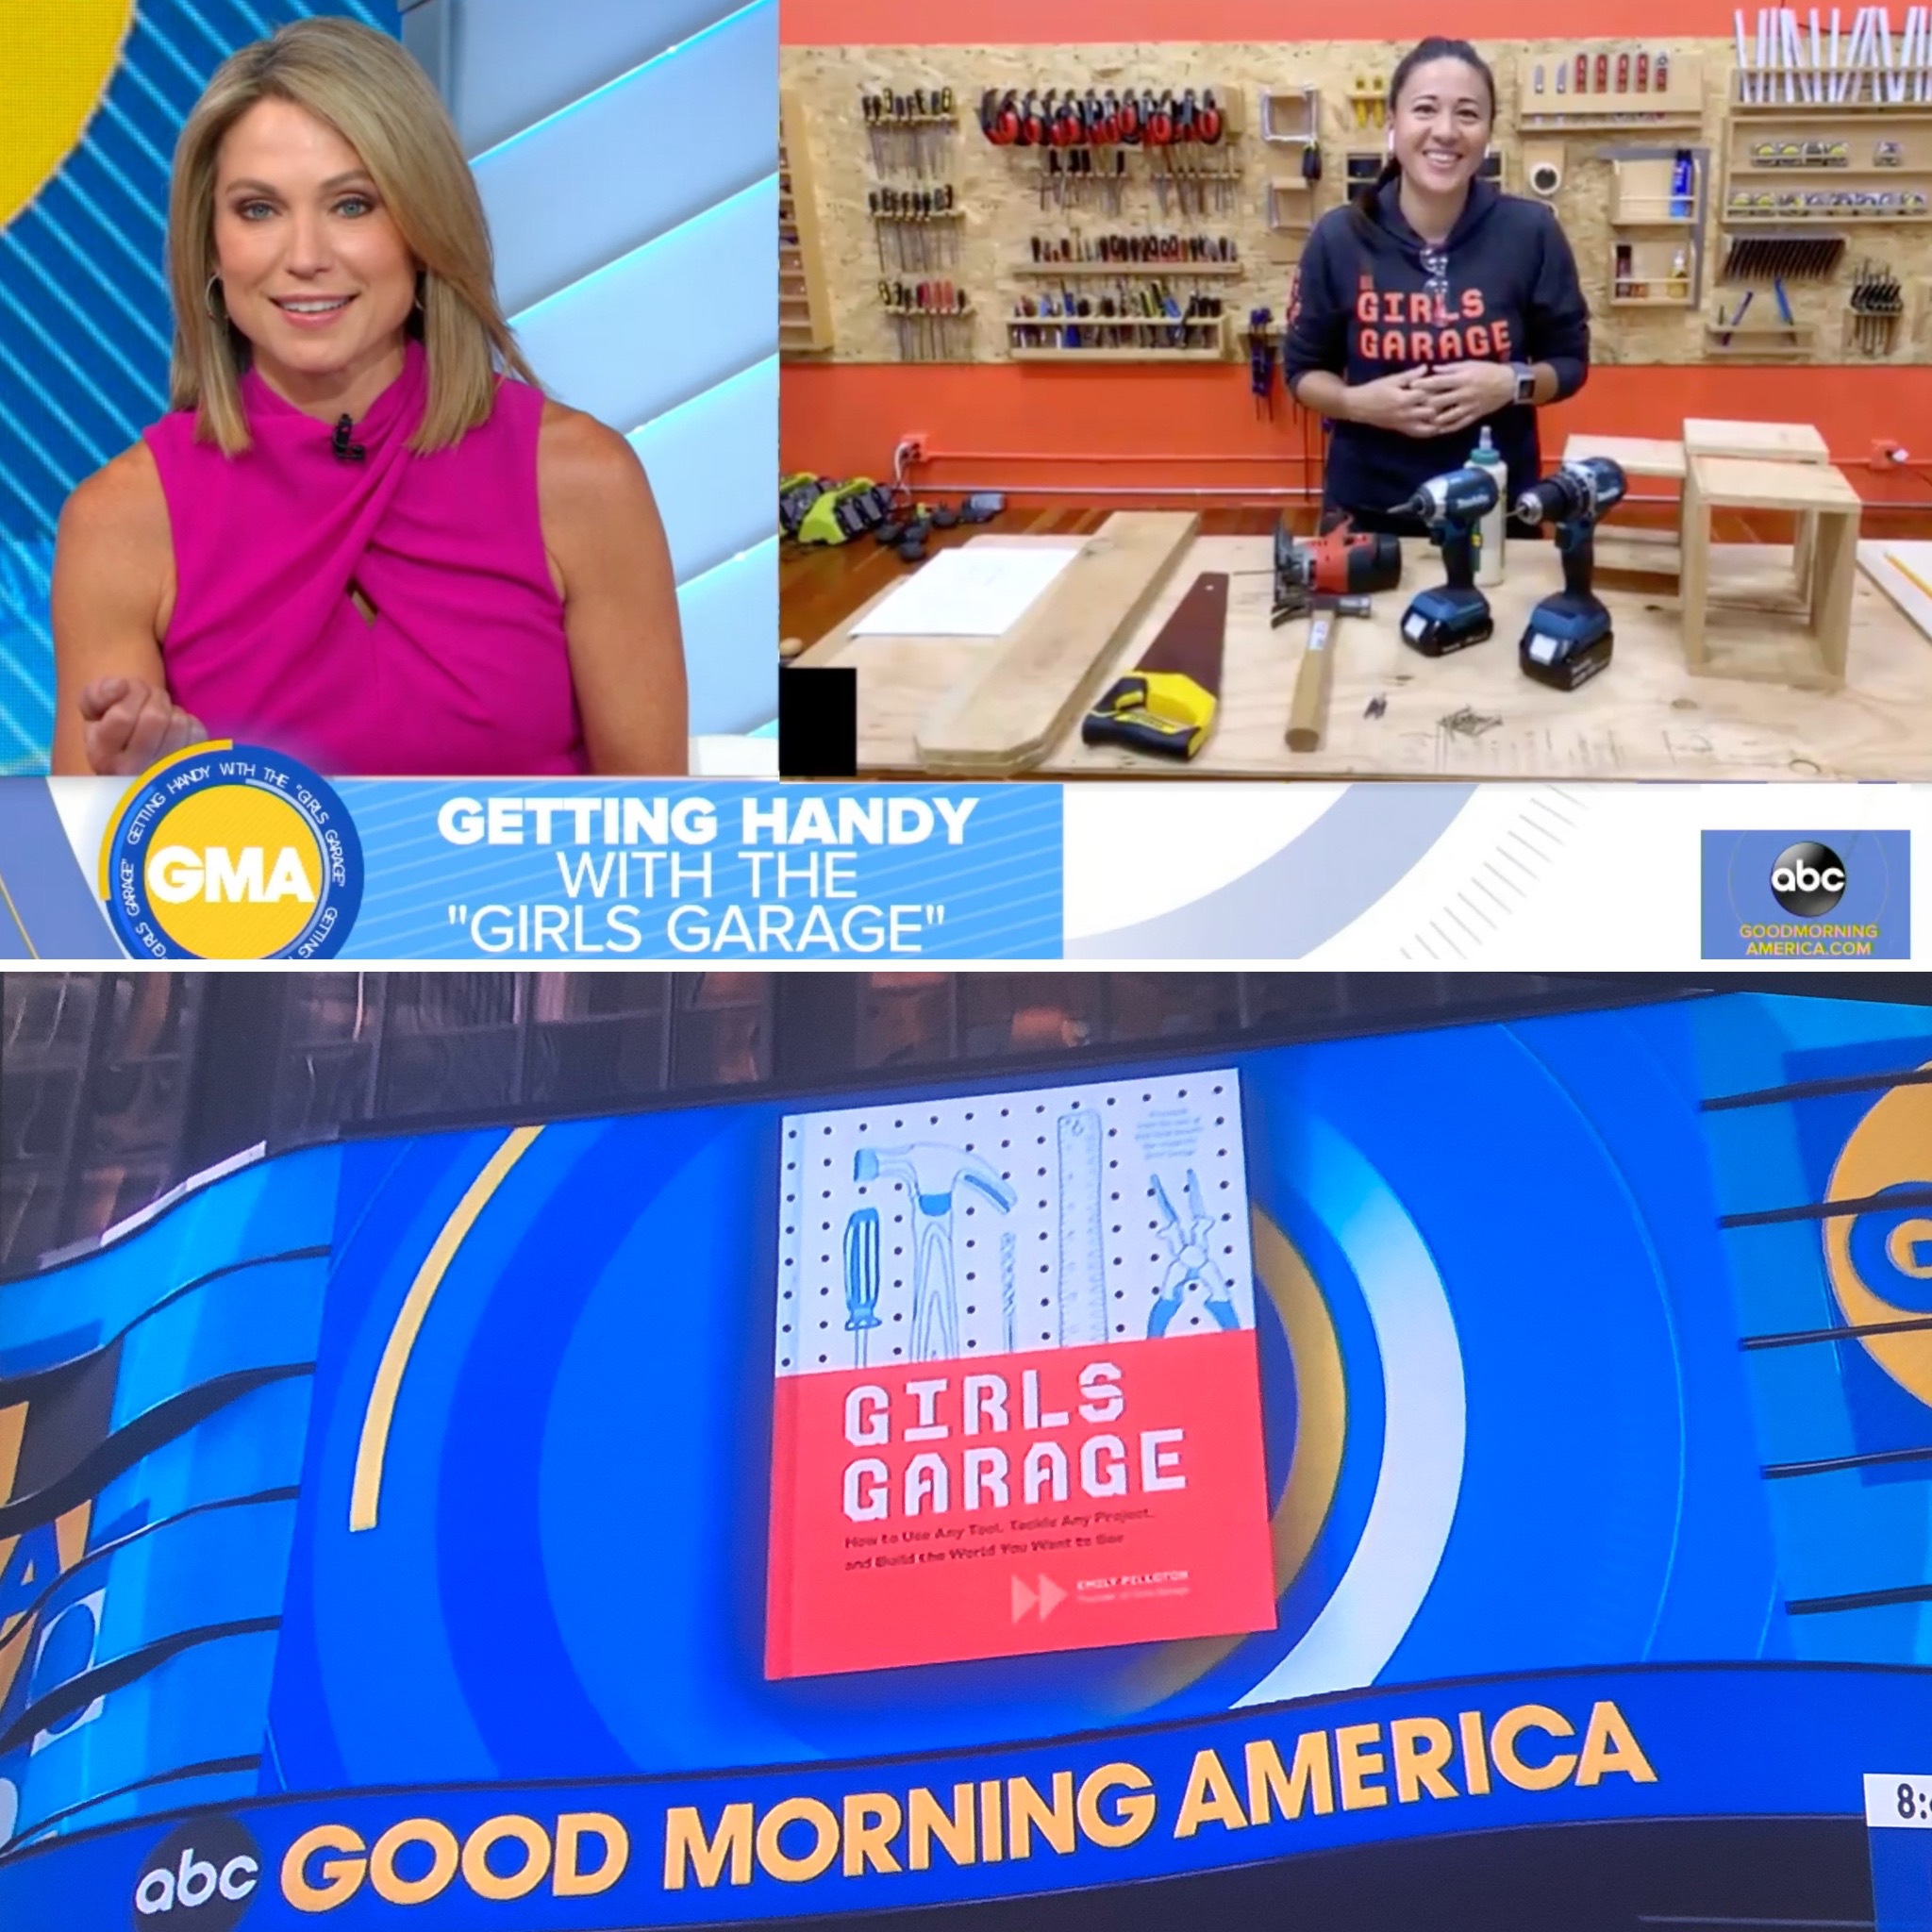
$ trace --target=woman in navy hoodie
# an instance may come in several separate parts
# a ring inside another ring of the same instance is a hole
[[[1485,425],[1507,467],[1511,497],[1541,475],[1535,408],[1576,392],[1588,375],[1589,318],[1571,247],[1550,207],[1503,193],[1478,177],[1495,116],[1494,76],[1467,42],[1431,37],[1413,48],[1396,68],[1390,91],[1390,156],[1377,181],[1315,225],[1303,256],[1283,362],[1291,393],[1332,424],[1324,508],[1349,514],[1359,527],[1419,534],[1422,525],[1390,513],[1432,477],[1465,464]]]

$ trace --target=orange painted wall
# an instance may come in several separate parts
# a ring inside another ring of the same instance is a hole
[[[937,367],[787,363],[780,381],[782,469],[890,476],[893,445],[903,433],[921,431],[940,458],[922,483],[1038,484],[1074,491],[1100,485],[1265,488],[1302,481],[1302,428],[1281,398],[1274,424],[1255,418],[1244,366],[1167,368],[1133,365],[1081,369],[1004,364]],[[1932,458],[1932,368],[1598,367],[1582,395],[1544,414],[1544,451],[1553,455],[1571,429],[1674,437],[1687,414],[1814,422],[1839,459],[1862,464],[1872,439],[1886,435]],[[889,0],[781,0],[781,40],[791,44],[1077,44],[1083,42],[1278,42],[1295,33],[1293,14],[1277,0],[974,0],[963,8],[918,9]],[[1439,0],[1369,0],[1347,14],[1361,38],[1398,41],[1447,30],[1480,42],[1551,34],[1549,10],[1525,0],[1458,0],[1445,16]],[[1591,36],[1729,36],[1732,0],[1597,0],[1577,28]],[[1852,471],[1871,501],[1932,498],[1926,475]],[[954,461],[947,452],[1013,453]]]
[[[1274,422],[1256,417],[1243,365],[1169,368],[1131,365],[1065,371],[1028,364],[948,367],[788,363],[781,379],[780,437],[783,471],[888,477],[899,437],[922,433],[935,459],[916,479],[925,488],[1032,486],[1073,494],[1099,486],[1260,491],[1303,483],[1304,424],[1278,395]],[[1571,431],[1676,437],[1686,415],[1796,420],[1817,424],[1839,461],[1861,466],[1875,437],[1905,441],[1916,458],[1932,458],[1932,371],[1820,368],[1798,373],[1778,368],[1599,368],[1579,396],[1542,414],[1544,454],[1554,457]],[[1849,471],[1869,502],[1932,499],[1932,485],[1922,473]]]

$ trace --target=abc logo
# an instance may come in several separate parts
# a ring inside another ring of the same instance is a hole
[[[203,1817],[177,1827],[148,1857],[134,1891],[134,1925],[157,1932],[229,1932],[245,1915],[260,1882],[259,1848],[246,1828],[233,1819]]]
[[[1770,879],[1773,895],[1787,912],[1807,918],[1817,917],[1832,910],[1841,899],[1848,880],[1843,862],[1828,846],[1813,841],[1800,841],[1786,848],[1774,861]]]

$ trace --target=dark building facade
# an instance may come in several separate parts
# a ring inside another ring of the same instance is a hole
[[[898,1069],[1074,1061],[1129,1045],[1206,1047],[1609,1004],[1698,990],[1679,982],[1542,975],[879,972],[868,974],[305,973],[270,970],[242,973],[53,973],[8,976],[0,1038],[0,1274],[19,1274],[99,1235],[192,1174],[258,1145],[275,1151],[386,1125],[541,1118],[687,1102],[749,1087],[821,1089]],[[1867,975],[1807,988],[1900,999],[1925,997],[1909,980]]]

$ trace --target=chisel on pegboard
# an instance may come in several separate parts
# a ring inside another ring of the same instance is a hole
[[[1844,237],[1837,234],[1784,234],[1734,236],[1727,244],[1720,279],[1726,284],[1770,280],[1780,274],[1787,280],[1826,280],[1838,268],[1845,248]]]

